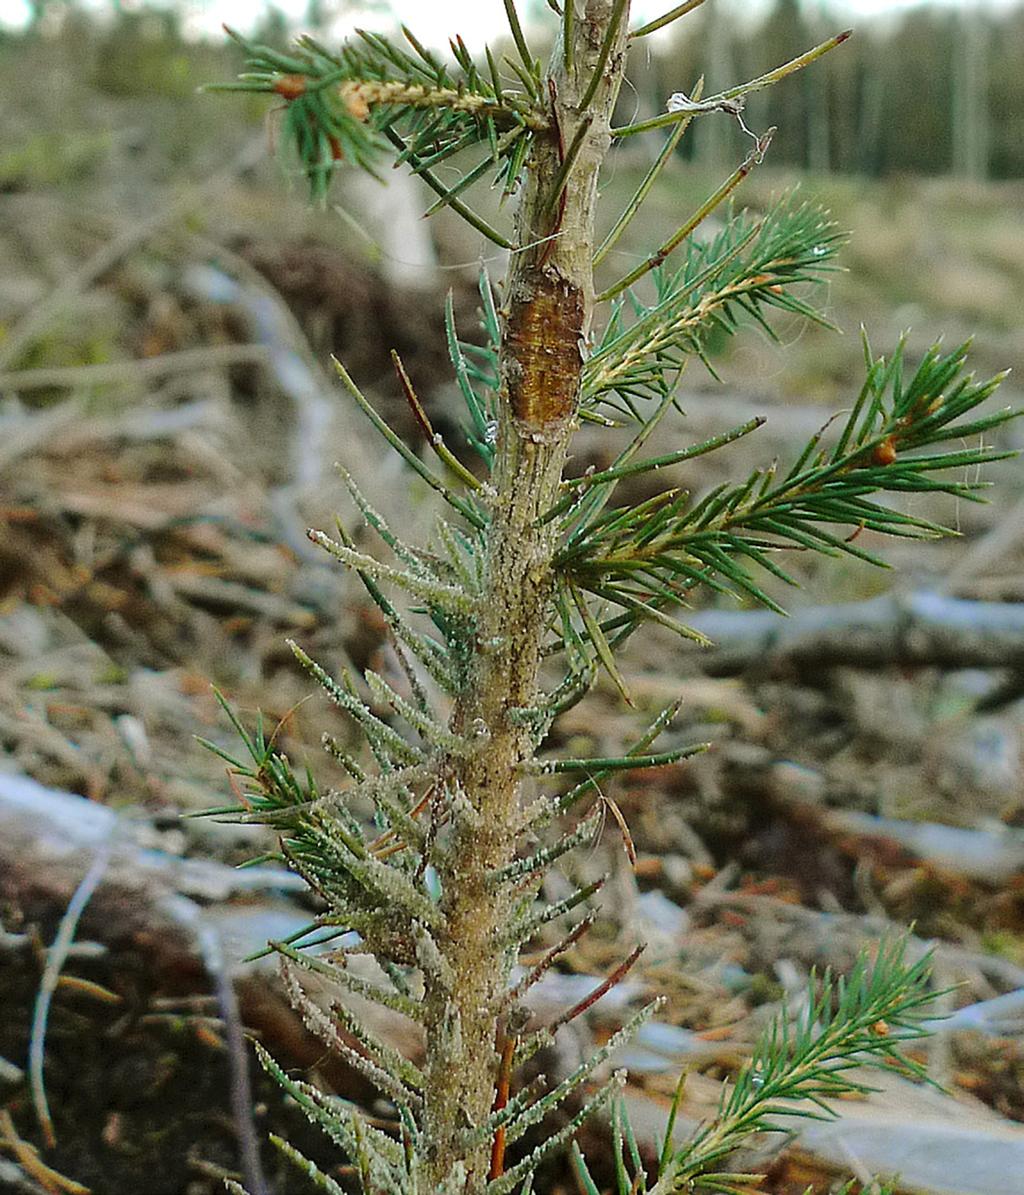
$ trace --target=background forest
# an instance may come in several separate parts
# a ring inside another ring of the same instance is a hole
[[[1009,179],[1024,174],[1024,80],[1019,66],[1024,56],[1024,12],[1018,4],[993,8],[970,0],[955,4],[895,6],[890,14],[865,16],[842,4],[777,0],[750,7],[717,0],[654,41],[644,59],[631,64],[633,99],[641,111],[660,111],[665,97],[705,73],[711,89],[730,80],[753,78],[792,56],[795,47],[815,45],[836,29],[855,23],[858,36],[842,55],[827,57],[816,70],[795,80],[784,94],[772,88],[751,98],[752,123],[779,127],[773,164],[868,177],[953,174],[959,177]],[[197,23],[198,8],[119,6],[116,22],[91,17],[61,2],[39,0],[25,29],[4,34],[5,55],[22,57],[26,40],[52,39],[60,28],[83,51],[87,45],[108,59],[108,70],[94,76],[98,89],[116,94],[189,93],[197,77],[193,66],[217,58],[212,45],[202,49],[183,42],[213,22]],[[685,158],[723,158],[740,147],[739,129],[709,122],[702,135],[684,140],[679,153]],[[346,15],[346,4],[312,4],[299,27],[320,33],[342,34],[358,20]],[[283,45],[294,25],[269,5],[254,30],[257,39]],[[140,70],[138,44],[145,42],[152,71]]]
[[[310,549],[303,528],[330,525],[347,500],[332,463],[343,458],[402,532],[430,526],[434,495],[382,453],[326,368],[333,352],[419,452],[425,440],[387,355],[396,347],[435,427],[457,443],[455,385],[446,349],[445,302],[466,339],[477,335],[480,261],[499,279],[504,258],[447,212],[420,221],[432,196],[391,176],[387,187],[352,177],[342,162],[327,204],[310,206],[293,161],[276,157],[281,118],[256,97],[199,94],[201,84],[233,78],[243,57],[227,40],[196,37],[197,11],[38,2],[21,28],[0,27],[0,1157],[0,1190],[207,1195],[243,1172],[254,1195],[307,1189],[262,1140],[282,1131],[328,1170],[339,1161],[266,1077],[247,1071],[243,1031],[253,1032],[293,1072],[379,1112],[363,1079],[324,1052],[287,1008],[273,965],[241,960],[309,919],[308,897],[275,868],[234,869],[275,842],[265,829],[183,818],[227,799],[223,762],[196,746],[195,735],[236,750],[212,682],[251,725],[259,708],[293,762],[313,761],[324,733],[345,738],[348,724],[321,700],[283,642],[293,636],[325,663],[397,671],[385,624],[357,585]],[[691,1125],[707,1115],[781,1000],[799,1001],[813,967],[842,968],[887,931],[912,925],[911,952],[934,947],[943,1024],[917,1057],[949,1093],[889,1086],[787,1149],[771,1139],[750,1159],[777,1195],[837,1189],[848,1175],[902,1174],[895,1191],[1006,1195],[1024,1163],[1024,475],[1020,458],[985,467],[991,506],[915,494],[906,510],[957,527],[960,537],[928,544],[856,540],[895,568],[795,556],[801,591],[768,583],[790,621],[714,597],[691,619],[721,646],[702,653],[657,630],[638,637],[622,662],[637,711],[603,678],[592,704],[556,723],[554,743],[574,756],[621,753],[667,700],[685,699],[668,746],[711,740],[715,750],[691,764],[609,782],[604,831],[570,878],[584,885],[607,871],[612,895],[596,927],[538,986],[552,1007],[584,997],[642,936],[650,947],[627,981],[593,1008],[548,1072],[558,1076],[653,994],[668,1003],[628,1053],[630,1110],[644,1149],[652,1150],[681,1068],[692,1071],[681,1117]],[[778,126],[769,154],[734,197],[757,214],[786,192],[823,202],[850,239],[820,301],[841,332],[779,320],[777,344],[753,330],[709,342],[710,372],[695,364],[680,393],[687,417],[651,442],[662,453],[764,414],[757,446],[733,445],[730,467],[792,456],[832,411],[850,405],[863,378],[862,324],[880,352],[905,335],[912,365],[941,333],[948,349],[974,336],[970,363],[981,379],[1012,367],[997,404],[1020,407],[1024,343],[1024,6],[922,5],[871,18],[825,3],[708,3],[632,60],[617,119],[640,122],[706,75],[705,94],[762,73],[852,23],[856,36],[808,70],[750,98],[743,119],[755,133]],[[751,142],[733,118],[696,121],[639,220],[610,254],[611,278],[643,258],[747,156]],[[609,212],[625,204],[661,146],[644,133],[617,150],[605,186]],[[299,27],[339,40],[349,9],[314,2]],[[271,9],[253,36],[281,47],[295,30]],[[704,491],[721,481],[717,457],[688,464],[688,483]],[[581,436],[581,465],[607,466],[609,447]],[[539,1191],[577,1191],[570,1169],[553,1167]],[[1024,448],[1020,421],[999,428],[994,449]],[[470,196],[484,214],[498,211],[485,180]],[[602,1135],[583,1142],[600,1179]]]

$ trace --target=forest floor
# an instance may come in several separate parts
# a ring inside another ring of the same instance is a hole
[[[257,829],[184,818],[230,797],[224,763],[194,739],[237,749],[212,685],[251,723],[259,709],[288,756],[330,776],[320,737],[347,732],[342,718],[314,695],[284,642],[294,636],[327,667],[394,667],[383,625],[354,585],[310,549],[303,528],[327,525],[345,501],[331,462],[345,459],[389,517],[429,534],[431,497],[385,456],[331,382],[324,364],[335,352],[418,449],[418,430],[389,375],[388,350],[397,346],[438,427],[451,427],[451,380],[443,345],[443,289],[452,287],[461,328],[474,327],[477,247],[443,217],[435,228],[442,283],[429,292],[396,286],[375,247],[371,216],[308,211],[281,186],[253,114],[221,125],[187,83],[157,71],[139,99],[143,67],[121,80],[115,56],[41,86],[25,62],[14,138],[0,153],[0,807],[7,782],[23,776],[113,810],[143,852],[233,865],[274,847]],[[947,1185],[917,1188],[987,1195],[982,1160],[1005,1144],[1024,1156],[1024,929],[1024,704],[1019,673],[988,649],[986,612],[1024,604],[1024,462],[990,466],[991,505],[917,504],[961,533],[941,543],[879,545],[893,572],[850,561],[796,561],[803,588],[784,597],[794,617],[881,597],[935,596],[946,615],[969,612],[976,656],[946,627],[958,650],[891,650],[850,652],[849,623],[825,621],[814,652],[759,651],[739,663],[709,663],[658,632],[639,637],[623,663],[637,710],[606,685],[554,728],[551,747],[577,754],[614,755],[655,710],[682,695],[675,740],[712,740],[715,749],[691,764],[618,781],[605,792],[630,833],[634,862],[613,816],[573,878],[612,872],[607,916],[561,963],[565,990],[594,983],[642,936],[651,943],[623,998],[668,997],[657,1024],[627,1057],[638,1125],[660,1116],[682,1066],[691,1069],[695,1118],[748,1054],[752,1036],[783,999],[798,1001],[813,968],[848,965],[883,934],[913,925],[912,949],[934,948],[943,1011],[974,1009],[934,1035],[924,1055],[948,1102],[889,1092],[861,1112],[873,1132],[796,1152],[765,1147],[766,1191],[828,1190],[837,1174],[913,1168],[915,1149],[932,1153]],[[245,1131],[232,1007],[194,959],[171,958],[137,927],[120,936],[87,908],[50,1015],[46,1075],[58,1142],[46,1148],[26,1081],[31,1012],[63,904],[46,905],[46,882],[11,871],[0,883],[0,1190],[206,1195],[235,1173]],[[825,203],[852,237],[824,304],[843,334],[781,322],[777,346],[752,331],[712,349],[721,381],[691,369],[680,392],[687,415],[662,434],[669,450],[759,412],[769,416],[759,443],[687,475],[701,489],[756,460],[791,457],[828,416],[854,398],[862,375],[861,323],[882,352],[908,327],[911,360],[941,332],[952,345],[972,334],[978,374],[1024,365],[1024,185],[788,178],[763,167],[741,197],[755,209],[799,181],[803,198]],[[289,1061],[354,1099],[366,1092],[248,992],[239,1015]],[[682,165],[622,245],[618,265],[654,245],[718,180]],[[266,1081],[254,1077],[257,1133],[287,1132],[326,1166],[331,1156]],[[637,169],[626,161],[614,168],[605,196],[613,213]],[[605,1001],[585,1032],[606,1036],[622,1009]],[[273,1193],[302,1189],[280,1162],[267,1163]],[[584,434],[579,454],[600,463],[609,448]],[[231,893],[230,910],[260,911],[259,897]],[[1023,405],[1011,379],[998,401]],[[1024,447],[1016,423],[1000,442]],[[555,1174],[545,1191],[572,1190]]]

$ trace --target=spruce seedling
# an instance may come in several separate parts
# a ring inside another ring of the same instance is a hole
[[[708,363],[711,331],[771,330],[774,311],[823,323],[812,290],[832,270],[841,235],[814,204],[783,201],[756,220],[723,206],[769,151],[772,129],[758,133],[737,169],[638,266],[596,293],[593,272],[634,217],[693,119],[740,119],[746,93],[781,82],[845,40],[844,33],[758,79],[704,99],[702,83],[649,122],[615,127],[612,120],[630,45],[700,6],[693,0],[629,33],[629,0],[548,0],[556,43],[546,67],[534,56],[513,0],[504,0],[512,50],[473,58],[458,37],[441,57],[404,29],[400,40],[364,31],[336,52],[305,36],[288,55],[241,39],[249,70],[225,89],[264,92],[284,103],[283,139],[320,200],[340,163],[379,172],[390,159],[414,172],[473,229],[510,254],[503,285],[479,276],[484,347],[463,343],[448,302],[446,342],[466,412],[465,444],[479,459],[474,471],[436,434],[398,358],[398,380],[437,460],[430,466],[391,429],[340,362],[340,388],[448,508],[429,547],[405,543],[346,476],[357,511],[382,542],[384,559],[360,550],[344,527],[308,535],[358,577],[385,619],[408,684],[398,687],[378,675],[332,677],[296,643],[295,657],[364,736],[372,765],[325,741],[351,781],[334,790],[295,770],[263,728],[242,732],[248,759],[231,761],[244,799],[220,814],[271,826],[280,837],[280,858],[306,880],[325,910],[289,941],[272,943],[305,1022],[377,1087],[394,1112],[391,1127],[289,1075],[261,1048],[262,1064],[339,1147],[366,1195],[500,1195],[532,1191],[536,1169],[597,1109],[610,1107],[620,1193],[740,1189],[746,1178],[719,1172],[737,1142],[772,1122],[785,1098],[824,1115],[827,1099],[859,1087],[846,1070],[856,1060],[892,1062],[928,992],[926,968],[889,946],[845,982],[827,979],[795,1026],[781,1016],[711,1122],[681,1151],[668,1135],[657,1175],[647,1175],[618,1098],[624,1076],[603,1074],[616,1049],[655,1009],[648,1005],[561,1084],[517,1083],[518,1068],[630,969],[638,949],[549,1026],[532,1026],[521,1002],[530,986],[590,927],[597,883],[546,905],[541,882],[561,857],[592,839],[606,809],[599,784],[615,772],[679,762],[700,748],[658,750],[657,740],[677,709],[670,706],[621,758],[553,758],[543,750],[554,717],[584,698],[601,669],[629,696],[617,659],[625,642],[647,621],[700,641],[678,612],[702,589],[778,608],[760,577],[793,580],[780,562],[792,548],[883,563],[857,542],[858,530],[927,538],[943,529],[890,503],[889,495],[938,492],[978,500],[976,467],[1005,455],[979,443],[1012,412],[977,412],[1001,380],[977,382],[965,370],[967,348],[933,349],[911,370],[902,343],[886,358],[865,347],[865,379],[836,435],[814,438],[790,466],[763,468],[702,495],[667,487],[639,505],[618,499],[620,482],[680,466],[757,432],[758,419],[675,453],[645,456],[645,442],[674,411],[677,381],[694,356]],[[601,170],[611,146],[639,132],[664,128],[665,147],[601,244],[594,235]],[[611,467],[579,477],[567,474],[568,448],[581,421],[635,429]],[[346,1002],[355,995],[407,1020],[423,1039],[423,1058],[413,1062],[363,1024]],[[564,926],[543,963],[516,979],[519,951],[543,929]],[[471,184],[488,176],[502,194],[501,227],[469,206]],[[516,1142],[572,1099],[561,1125],[524,1155]],[[283,1141],[281,1150],[322,1190],[342,1188]],[[326,1006],[305,992],[311,973],[334,994]],[[722,227],[713,237],[694,236],[714,211]],[[545,689],[550,660],[562,666],[561,678]],[[577,1154],[582,1189],[598,1190]],[[577,807],[576,825],[553,829]]]

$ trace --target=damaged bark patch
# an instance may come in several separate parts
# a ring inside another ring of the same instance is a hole
[[[559,277],[538,270],[525,280],[524,291],[529,297],[514,303],[508,317],[505,350],[510,366],[507,377],[509,399],[515,420],[535,430],[566,422],[574,413],[579,390],[582,361],[584,302],[581,290]]]

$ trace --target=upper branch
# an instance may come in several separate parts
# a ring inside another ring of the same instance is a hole
[[[451,43],[454,63],[444,63],[407,29],[402,29],[408,48],[375,33],[360,30],[357,39],[333,53],[310,36],[301,37],[290,55],[232,34],[246,52],[248,69],[236,82],[213,86],[213,90],[267,92],[285,100],[284,138],[296,152],[315,198],[323,198],[337,164],[346,159],[372,172],[382,154],[397,146],[400,160],[433,184],[432,170],[452,156],[476,145],[487,145],[489,160],[507,194],[516,188],[533,137],[549,128],[550,117],[537,99],[540,84],[517,63],[508,63],[523,87],[509,86],[489,49],[486,53],[487,71],[479,69],[460,38]],[[445,187],[440,187],[445,201],[460,209]]]

